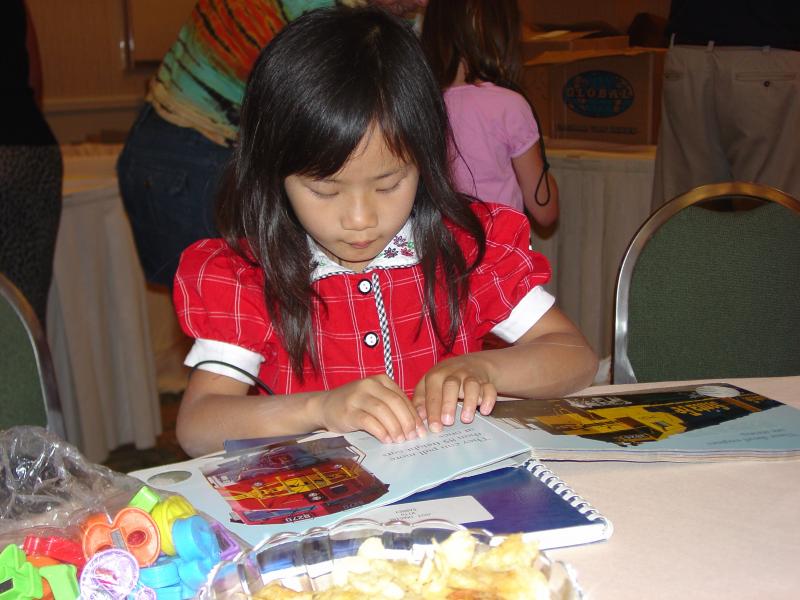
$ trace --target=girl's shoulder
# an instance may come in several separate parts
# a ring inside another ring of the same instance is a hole
[[[475,84],[462,84],[446,88],[444,92],[445,97],[466,96],[478,98],[489,98],[500,99],[511,102],[525,101],[524,97],[516,91],[500,86],[490,82],[482,82]]]
[[[527,100],[518,92],[486,82],[479,84],[465,84],[447,88],[444,93],[444,99],[449,108],[456,106],[469,106],[470,110],[490,110],[494,112],[498,110],[518,112],[530,112],[530,106]]]
[[[525,214],[507,205],[475,200],[470,202],[470,207],[480,222],[486,235],[486,240],[488,245],[501,244],[518,245],[520,238],[528,239],[530,235],[530,224]],[[459,229],[454,229],[454,235],[463,248],[475,245],[475,240],[464,231]]]
[[[199,262],[205,264],[210,263],[217,264],[229,261],[245,263],[244,259],[231,248],[229,244],[222,238],[208,238],[201,239],[193,243],[184,250],[181,257],[181,262],[195,263]]]
[[[526,215],[518,210],[504,204],[477,200],[470,203],[470,206],[473,212],[484,225],[484,229],[500,227],[505,227],[512,224],[523,223],[528,223]]]
[[[206,279],[233,279],[256,283],[264,277],[259,266],[247,260],[238,253],[224,240],[220,238],[200,239],[188,247],[182,254],[175,280]]]
[[[545,257],[531,249],[530,224],[525,214],[506,205],[477,201],[473,201],[470,206],[482,225],[485,233],[485,244],[483,257],[470,277],[479,279],[487,276],[490,281],[502,280],[512,273],[528,273],[540,283],[545,283],[550,277],[550,266]],[[465,230],[455,230],[454,235],[469,264],[478,256],[478,244]]]
[[[256,352],[262,352],[265,341],[272,336],[271,324],[264,300],[263,283],[263,272],[238,254],[222,239],[205,239],[194,243],[183,252],[175,278],[173,293],[174,306],[182,328],[191,337],[228,343]]]

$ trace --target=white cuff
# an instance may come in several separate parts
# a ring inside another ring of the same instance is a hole
[[[225,362],[257,376],[264,358],[260,354],[232,344],[215,340],[203,339],[196,339],[184,362],[186,366],[193,367],[202,361],[211,360]],[[238,371],[221,364],[207,363],[196,367],[199,369],[230,377],[244,383],[253,384],[253,379]]]
[[[555,298],[542,287],[538,286],[530,291],[514,308],[506,320],[497,324],[490,332],[508,343],[514,343],[536,323],[555,303]]]

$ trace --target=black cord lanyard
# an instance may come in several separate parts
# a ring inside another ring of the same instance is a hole
[[[241,368],[223,361],[209,359],[200,361],[191,367],[192,373],[200,366],[206,364],[218,364],[227,367],[240,373],[251,379],[254,385],[263,391],[268,395],[275,395],[272,389],[264,382],[256,376],[248,372]]]
[[[551,196],[551,192],[549,180],[547,176],[550,166],[547,159],[543,133],[538,115],[533,104],[529,102],[540,136],[539,140],[540,152],[543,164],[543,168],[534,191],[534,199],[537,205],[541,206],[545,206],[550,202]],[[543,181],[547,192],[546,199],[542,202],[539,201],[538,195]]]

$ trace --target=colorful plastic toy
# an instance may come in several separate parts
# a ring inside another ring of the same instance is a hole
[[[0,600],[28,600],[41,598],[43,594],[42,580],[36,568],[27,561],[25,554],[16,544],[9,544],[0,554]]]
[[[214,563],[218,562],[220,557],[220,547],[216,536],[210,525],[201,516],[195,516],[175,521],[172,531],[173,541],[178,554],[184,561],[201,560],[201,559],[210,560]]]
[[[75,565],[79,570],[83,568],[86,563],[86,557],[80,545],[76,542],[67,538],[59,536],[48,536],[44,537],[29,535],[23,541],[22,548],[27,556],[35,555],[46,556],[63,563],[67,563]]]
[[[110,525],[112,520],[108,514],[102,512],[93,514],[88,517],[81,523],[80,528],[81,531],[84,535],[88,528],[95,524],[101,523],[102,524]]]
[[[139,508],[150,514],[153,509],[161,500],[158,494],[146,486],[142,486],[129,502],[128,505],[134,507]]]
[[[158,528],[161,538],[161,551],[173,557],[176,553],[172,538],[172,527],[174,522],[178,519],[188,518],[197,514],[196,509],[185,499],[181,496],[170,496],[157,504],[151,511],[151,515]]]
[[[140,570],[137,560],[130,552],[116,548],[112,548],[95,553],[87,563],[80,576],[80,595],[83,600],[125,600],[137,586]]]
[[[141,583],[151,588],[158,589],[172,586],[180,584],[180,576],[178,570],[178,563],[176,559],[172,557],[161,557],[154,565],[140,570],[140,579]]]
[[[83,550],[85,556],[90,557],[103,550],[111,548],[117,548],[127,550],[134,556],[140,566],[147,566],[153,563],[158,558],[161,548],[159,529],[149,514],[138,508],[128,507],[119,511],[110,525],[103,523],[95,523],[89,526],[84,533]]]
[[[174,520],[171,535],[177,553],[174,557],[163,556],[153,566],[141,569],[140,579],[143,584],[153,588],[159,600],[179,600],[192,597],[197,589],[203,584],[211,569],[221,559],[221,551],[217,535],[212,528],[202,517],[196,515],[183,519]]]
[[[70,564],[61,564],[57,565],[44,566],[39,568],[39,573],[47,582],[51,588],[54,600],[76,600],[79,595],[79,589],[77,577],[77,570],[75,566]]]
[[[211,527],[217,538],[220,548],[220,560],[229,560],[235,557],[241,550],[240,546],[230,532],[219,524],[218,522],[212,522]]]
[[[54,559],[46,556],[38,555],[27,555],[27,560],[35,567],[40,570],[43,567],[64,564]],[[52,589],[46,579],[42,578],[43,591],[42,600],[54,600]]]

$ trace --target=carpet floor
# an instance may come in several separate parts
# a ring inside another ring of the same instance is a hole
[[[115,471],[125,473],[139,469],[148,468],[185,460],[189,458],[183,451],[177,441],[175,433],[175,425],[182,394],[166,392],[160,394],[160,402],[163,433],[158,437],[156,447],[145,449],[138,449],[131,444],[120,447],[112,451],[107,459],[103,464]]]

